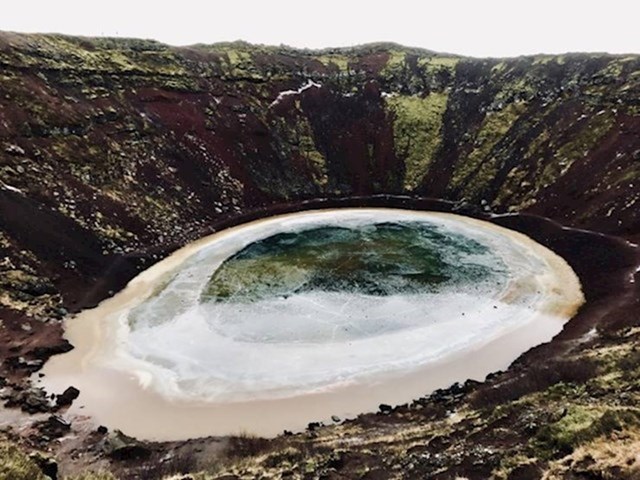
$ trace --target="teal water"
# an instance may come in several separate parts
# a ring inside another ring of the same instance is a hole
[[[439,289],[467,284],[481,285],[486,282],[502,282],[507,270],[502,260],[490,251],[488,247],[467,236],[440,228],[436,225],[423,222],[387,222],[347,227],[323,226],[300,231],[280,233],[252,243],[224,261],[210,278],[201,295],[201,302],[250,302],[310,292],[346,292],[377,296],[435,292]]]

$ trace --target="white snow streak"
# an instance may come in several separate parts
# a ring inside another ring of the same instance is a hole
[[[288,90],[280,92],[274,101],[270,104],[269,109],[275,106],[286,97],[293,95],[298,95],[307,90],[311,88],[320,88],[322,85],[313,81],[314,80],[308,80],[308,82],[296,90]]]
[[[13,186],[7,184],[1,181],[0,182],[0,188],[17,193],[21,194],[25,193],[23,191]]]

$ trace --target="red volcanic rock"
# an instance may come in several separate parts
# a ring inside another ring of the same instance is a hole
[[[621,443],[602,419],[572,437],[552,430],[563,426],[552,414],[558,396],[582,419],[589,405],[611,412],[608,423],[623,430],[636,425],[618,411],[636,411],[635,357],[632,353],[638,340],[640,208],[640,112],[640,58],[636,55],[579,54],[498,59],[471,59],[385,44],[315,52],[237,44],[176,48],[149,41],[81,38],[1,33],[0,46],[0,372],[8,405],[35,412],[51,411],[47,396],[20,383],[49,357],[72,348],[62,338],[62,319],[117,292],[133,277],[178,247],[213,231],[267,215],[321,207],[376,206],[452,211],[485,219],[524,233],[563,256],[580,277],[587,302],[555,339],[526,353],[505,371],[489,376],[485,383],[447,389],[414,401],[412,408],[390,409],[387,415],[365,415],[336,427],[315,428],[302,450],[314,460],[298,464],[299,470],[318,469],[311,476],[384,477],[386,471],[409,478],[484,478],[526,456],[536,460],[500,472],[507,478],[535,478],[570,448],[558,442],[602,436]],[[104,455],[139,462],[149,457],[150,449],[115,431],[104,439]],[[345,462],[327,462],[322,436],[332,429],[345,429]],[[290,451],[302,448],[297,434],[269,443]],[[72,387],[58,397],[58,406],[68,406],[79,394]],[[363,430],[357,442],[349,442],[350,428]],[[55,436],[69,430],[54,417]],[[472,411],[469,418],[448,419],[459,411]],[[265,455],[264,470],[278,456]]]

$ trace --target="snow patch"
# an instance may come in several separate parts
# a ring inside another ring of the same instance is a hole
[[[0,188],[5,189],[3,190],[11,191],[17,193],[22,194],[25,193],[21,190],[13,186],[7,184],[1,181],[0,182]]]
[[[582,336],[580,340],[581,342],[582,343],[590,341],[596,338],[598,334],[596,327],[592,328]]]
[[[311,88],[320,88],[322,85],[313,81],[309,79],[307,83],[296,90],[288,90],[280,92],[276,98],[269,106],[270,109],[275,106],[282,101],[285,97],[293,95],[298,95],[307,90]]]

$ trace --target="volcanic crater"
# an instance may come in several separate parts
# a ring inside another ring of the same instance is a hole
[[[63,475],[89,467],[109,469],[122,478],[153,478],[199,471],[211,478],[562,478],[574,471],[591,478],[636,478],[640,468],[635,452],[640,445],[639,374],[640,228],[640,58],[636,55],[575,54],[504,59],[473,59],[387,44],[312,51],[234,43],[173,48],[153,41],[1,33],[0,38],[0,340],[4,442],[55,456]],[[380,404],[378,412],[320,423],[321,418],[309,418],[307,430],[266,439],[244,435],[183,441],[149,442],[136,440],[78,413],[84,397],[61,385],[54,402],[47,397],[38,374],[48,358],[73,348],[63,336],[65,319],[117,294],[132,278],[190,242],[228,228],[277,215],[344,207],[454,213],[520,232],[565,260],[578,277],[586,301],[552,340],[528,350],[503,371],[490,373],[483,382],[467,381],[433,392],[429,388],[400,405]],[[16,407],[35,416],[16,415]]]

